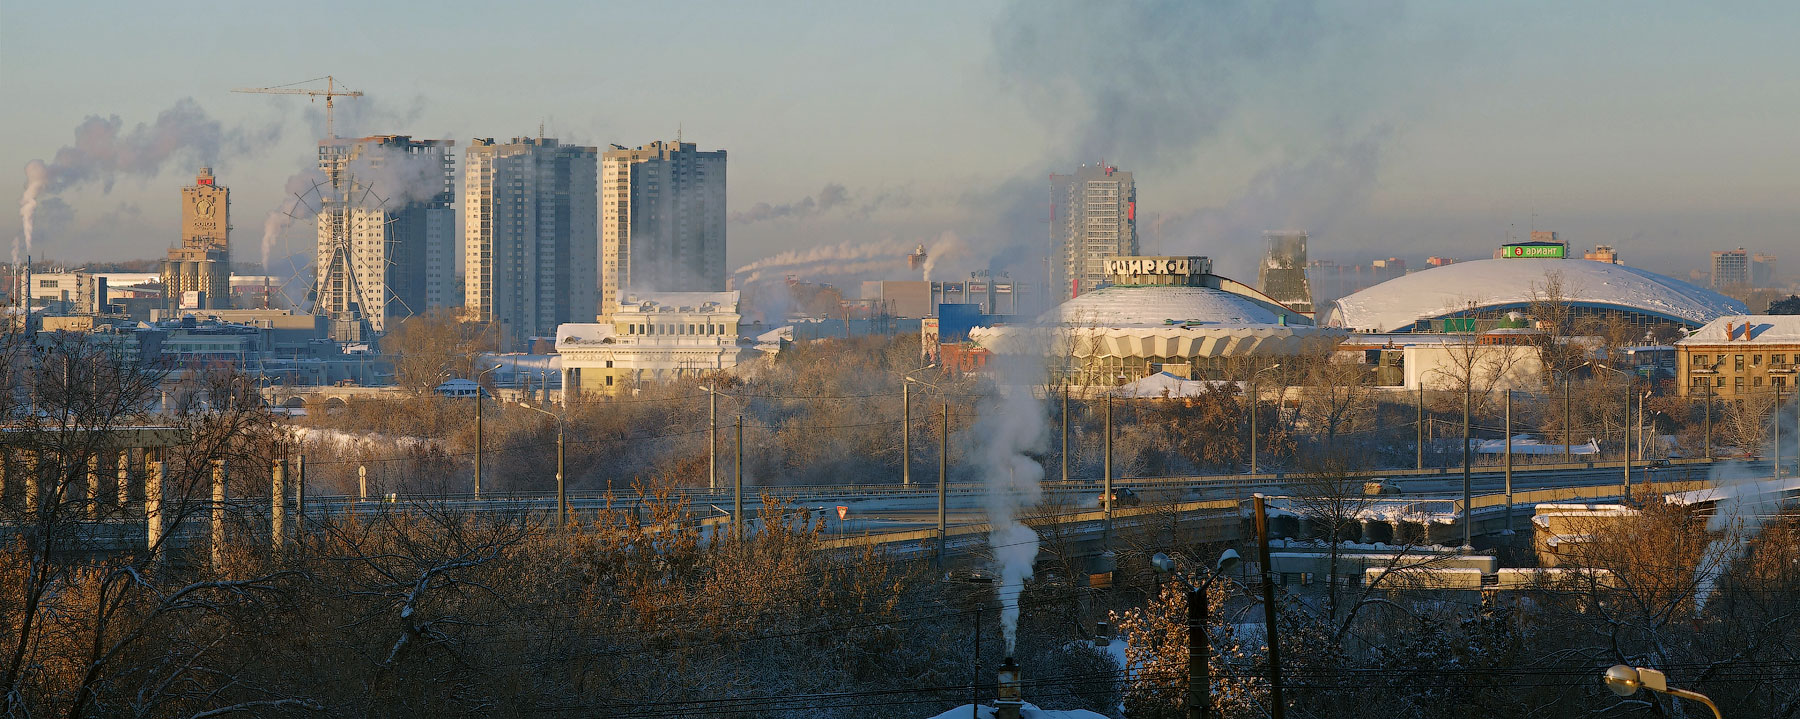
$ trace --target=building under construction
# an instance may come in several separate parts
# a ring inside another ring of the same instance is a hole
[[[194,184],[182,189],[181,246],[171,249],[159,269],[164,291],[163,305],[169,311],[193,309],[221,309],[230,307],[229,189],[218,183],[210,168],[201,167]]]
[[[1262,292],[1287,307],[1310,318],[1314,316],[1312,291],[1307,275],[1307,233],[1303,231],[1265,231],[1264,236],[1267,247],[1267,255],[1259,271],[1259,286]]]
[[[455,216],[455,165],[452,140],[417,140],[405,135],[380,135],[360,138],[337,138],[320,141],[318,160],[331,185],[320,188],[321,208],[317,218],[317,279],[314,312],[329,317],[332,339],[343,342],[357,342],[386,332],[394,321],[452,303],[456,249]]]

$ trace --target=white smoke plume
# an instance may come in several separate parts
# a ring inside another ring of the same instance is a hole
[[[284,187],[285,196],[280,205],[270,211],[265,218],[261,243],[261,259],[265,273],[274,273],[271,262],[278,238],[297,221],[314,215],[319,211],[321,198],[315,189],[326,181],[325,175],[315,167],[288,177]]]
[[[1029,454],[1046,452],[1048,442],[1048,416],[1046,404],[1034,392],[1044,378],[1044,354],[1031,351],[994,355],[989,365],[998,385],[994,394],[982,401],[973,437],[978,446],[975,453],[985,488],[983,503],[990,527],[989,542],[994,561],[998,564],[999,581],[996,586],[1007,655],[1014,654],[1021,591],[1032,575],[1039,547],[1038,533],[1020,521],[1021,514],[1038,504],[1042,498],[1043,466]]]
[[[1764,519],[1780,512],[1783,493],[1772,477],[1751,469],[1745,462],[1724,462],[1713,465],[1709,478],[1719,498],[1706,528],[1710,532],[1726,533],[1712,542],[1702,554],[1695,575],[1695,613],[1699,614],[1716,589],[1719,581],[1732,564],[1744,555],[1750,543],[1761,530]],[[1791,406],[1776,406],[1771,420],[1782,425],[1799,424],[1793,420],[1800,401],[1796,400]],[[1762,456],[1773,456],[1776,449],[1772,444],[1762,449]]]
[[[241,126],[228,128],[205,112],[194,100],[186,97],[160,113],[152,123],[141,123],[128,130],[120,117],[89,116],[76,127],[74,144],[60,148],[48,162],[36,158],[25,165],[26,185],[20,202],[23,248],[29,252],[35,242],[36,215],[42,199],[73,188],[98,182],[107,193],[121,176],[154,177],[172,160],[186,160],[198,165],[214,165],[222,155],[248,152],[252,148],[273,142],[281,132],[278,124],[255,128]]]
[[[958,234],[952,231],[945,231],[933,242],[925,244],[927,256],[922,266],[922,280],[929,282],[937,265],[946,259],[966,260],[970,253],[970,248],[961,239]]]
[[[845,205],[850,201],[849,192],[844,185],[834,182],[826,184],[816,195],[806,197],[794,202],[775,205],[767,203],[757,203],[748,210],[732,213],[728,220],[733,223],[746,224],[781,219],[805,219]]]

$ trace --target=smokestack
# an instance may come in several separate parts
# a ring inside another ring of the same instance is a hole
[[[996,701],[996,719],[1020,719],[1023,703],[1020,682],[1020,669],[1013,657],[1007,656],[997,674]]]

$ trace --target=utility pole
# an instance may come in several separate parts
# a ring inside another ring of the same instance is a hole
[[[1462,441],[1463,468],[1462,475],[1463,496],[1461,518],[1464,539],[1463,546],[1465,550],[1472,548],[1472,519],[1471,506],[1472,502],[1471,449],[1471,429],[1473,369],[1471,366],[1469,375],[1465,377],[1465,396]]]
[[[1506,503],[1505,532],[1510,535],[1513,531],[1513,472],[1512,407],[1511,396],[1512,390],[1508,389],[1505,393],[1505,468],[1504,472]]]
[[[901,436],[902,444],[902,487],[911,487],[910,470],[910,430],[911,426],[910,419],[911,415],[910,382],[902,380],[903,396],[903,420]]]
[[[1250,435],[1249,440],[1249,458],[1250,474],[1254,475],[1258,473],[1257,453],[1258,437],[1257,425],[1258,403],[1254,383],[1252,381],[1248,407]]]
[[[1631,497],[1632,466],[1630,429],[1628,425],[1630,421],[1631,403],[1634,391],[1628,377],[1623,383],[1626,389],[1624,409],[1621,421],[1621,431],[1624,451],[1622,452],[1624,500],[1629,504]]]
[[[1421,385],[1418,391],[1416,405],[1417,412],[1416,431],[1417,436],[1416,443],[1416,469],[1423,471],[1423,449],[1425,441],[1424,398],[1425,389],[1421,380]]]
[[[1704,377],[1708,391],[1705,402],[1704,444],[1705,458],[1709,463],[1713,460],[1712,441],[1713,381],[1711,376]]]
[[[1570,381],[1568,372],[1566,369],[1563,373],[1563,450],[1563,457],[1565,465],[1572,462],[1571,454],[1572,432],[1571,422]]]
[[[1061,481],[1066,485],[1069,479],[1068,437],[1069,411],[1069,385],[1065,384],[1062,400],[1061,425],[1061,448],[1060,452],[1061,474]]]
[[[714,388],[708,387],[709,405],[709,490],[716,490],[717,474],[716,462],[717,458],[717,423],[716,419],[717,403],[717,393]]]
[[[937,525],[937,562],[940,570],[945,562],[946,538],[947,490],[947,458],[948,420],[949,416],[947,394],[942,396],[938,484]]]
[[[743,513],[743,416],[739,415],[736,420],[735,432],[736,436],[735,449],[736,453],[734,483],[734,496],[733,513],[734,535],[738,541],[742,541],[744,528]]]
[[[559,533],[565,530],[568,506],[565,483],[565,427],[566,423],[562,417],[556,417],[557,423],[557,467],[556,472],[557,510],[556,522]]]
[[[1110,542],[1112,534],[1113,494],[1113,441],[1112,396],[1109,391],[1105,398],[1104,421],[1103,493],[1102,497],[1103,519],[1103,538],[1102,551],[1110,551]]]
[[[1270,693],[1270,711],[1272,719],[1284,719],[1285,707],[1281,692],[1281,670],[1274,585],[1271,576],[1271,566],[1266,507],[1266,498],[1261,492],[1253,495],[1254,521],[1259,548],[1259,559],[1265,619],[1265,632],[1268,648]]]
[[[479,500],[481,492],[481,478],[483,459],[483,410],[484,398],[478,375],[475,402],[475,452],[473,486],[474,499]]]

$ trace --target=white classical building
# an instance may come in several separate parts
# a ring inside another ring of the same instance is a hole
[[[642,383],[661,382],[733,369],[761,354],[752,343],[739,338],[739,292],[672,292],[629,294],[613,308],[606,323],[562,323],[556,333],[556,350],[562,358],[563,388],[568,399],[587,394],[611,395],[628,392]]]

